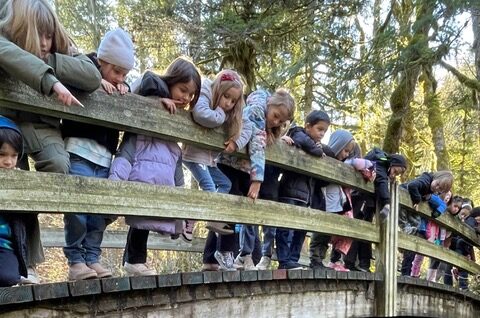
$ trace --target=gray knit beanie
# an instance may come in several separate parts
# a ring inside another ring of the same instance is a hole
[[[123,29],[119,28],[113,30],[106,33],[99,46],[97,56],[100,59],[106,62],[123,68],[127,70],[131,70],[134,66],[134,52],[133,43],[129,35]]]
[[[331,135],[329,140],[328,145],[332,150],[336,156],[354,139],[353,135],[349,132],[345,130],[335,130]]]

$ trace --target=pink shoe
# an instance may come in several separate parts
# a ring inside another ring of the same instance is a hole
[[[345,267],[341,262],[332,263],[330,262],[328,266],[330,268],[335,270],[336,271],[345,272],[349,272],[350,270]]]

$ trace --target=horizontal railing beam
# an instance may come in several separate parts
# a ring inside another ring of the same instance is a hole
[[[427,256],[432,257],[441,261],[452,264],[467,271],[471,273],[478,274],[480,273],[480,265],[453,251],[443,247],[441,247],[422,238],[416,236],[410,235],[403,233],[399,233],[398,248],[411,251]]]
[[[221,151],[224,147],[225,135],[221,129],[206,129],[194,123],[191,119],[191,114],[183,110],[178,110],[176,115],[172,115],[167,112],[157,99],[144,97],[132,94],[121,96],[117,94],[108,95],[102,91],[97,91],[91,94],[81,93],[75,94],[85,107],[73,106],[67,107],[60,104],[56,99],[43,96],[22,83],[9,79],[5,75],[0,81],[0,107],[29,112],[104,126],[117,129],[139,133],[169,140],[192,144],[205,148]],[[286,169],[300,172],[309,175],[369,192],[373,192],[373,185],[364,181],[358,172],[357,174],[352,167],[331,158],[324,158],[320,159],[306,154],[293,147],[282,144],[277,144],[268,148],[266,152],[267,162]]]
[[[370,223],[316,210],[264,200],[253,201],[245,197],[186,189],[160,186],[134,182],[127,182],[67,175],[21,171],[4,170],[0,172],[2,183],[0,190],[0,211],[67,213],[82,213],[147,216],[180,219],[213,220],[235,223],[264,225],[278,227],[304,230],[356,238],[361,240],[379,243],[379,229]]]
[[[202,253],[205,245],[205,238],[197,237],[194,238],[191,243],[187,243],[179,238],[174,240],[169,236],[162,235],[155,233],[151,233],[148,238],[148,248],[155,250],[165,250],[187,252],[193,252]],[[51,247],[60,248],[65,246],[65,233],[63,229],[57,228],[47,228],[41,227],[41,235],[42,245],[45,247]],[[124,249],[126,244],[127,231],[112,230],[107,229],[104,234],[101,246],[103,248]]]

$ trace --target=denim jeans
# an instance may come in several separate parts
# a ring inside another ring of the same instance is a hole
[[[16,255],[14,251],[8,249],[0,248],[0,287],[9,287],[17,284],[20,280],[19,263]]]
[[[219,169],[217,167],[213,167],[202,164],[197,163],[188,161],[183,161],[183,163],[190,171],[199,184],[200,188],[205,191],[210,192],[229,193],[232,186],[230,179]]]
[[[306,236],[306,231],[285,229],[283,228],[277,228],[275,237],[277,245],[277,255],[278,261],[281,266],[287,265],[289,263],[297,263],[300,257],[301,250]],[[307,205],[304,203],[296,200],[284,199],[280,199],[280,202],[304,207]],[[291,237],[291,241],[289,241]]]
[[[69,265],[79,263],[93,264],[98,262],[101,252],[100,246],[103,239],[103,233],[107,225],[107,219],[103,216],[99,215],[79,214],[66,214],[64,217],[64,225],[66,245],[63,250],[65,255],[68,260]],[[71,153],[70,174],[75,175],[103,178],[108,178],[109,168],[102,167]]]
[[[276,228],[274,227],[262,226],[263,232],[263,237],[262,252],[262,256],[267,256],[271,258],[273,253],[274,243],[276,232]]]
[[[252,254],[255,248],[255,242],[258,238],[258,226],[254,225],[248,225],[242,224],[241,226],[241,230],[239,235],[240,255],[243,256],[250,254]]]

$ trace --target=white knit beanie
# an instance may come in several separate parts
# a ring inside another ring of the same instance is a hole
[[[123,68],[129,70],[133,69],[134,63],[134,52],[133,43],[129,35],[122,28],[117,28],[117,29],[107,32],[101,42],[98,49],[97,57],[102,60],[106,62]]]

